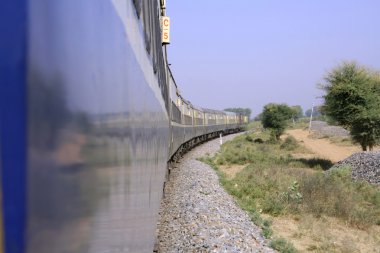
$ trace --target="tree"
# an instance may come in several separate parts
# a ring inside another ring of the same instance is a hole
[[[277,104],[271,103],[264,106],[264,108],[262,114],[262,124],[264,128],[269,129],[270,129],[271,133],[272,139],[277,140],[279,140],[281,135],[283,134],[287,125],[287,121],[292,118],[292,115],[293,111],[290,107],[285,104]]]
[[[244,116],[247,116],[249,120],[250,119],[251,111],[252,113],[251,109],[247,108],[228,108],[224,109],[224,111],[233,112],[240,114]]]
[[[301,106],[299,105],[295,105],[297,106],[292,106],[290,107],[292,111],[292,118],[294,124],[296,120],[297,121],[301,118],[303,117],[303,111]]]
[[[321,110],[321,106],[315,106],[313,110],[313,119],[314,117],[318,117],[322,116]],[[311,108],[305,111],[305,115],[306,117],[310,117],[311,115],[312,110]]]
[[[323,107],[323,111],[340,125],[350,131],[350,134],[355,143],[359,143],[365,152],[367,149],[372,150],[374,145],[378,144],[380,139],[380,79],[379,74],[369,70],[368,69],[353,62],[345,62],[331,71],[324,77],[325,83],[320,86],[327,93],[324,96],[325,102]]]
[[[260,113],[254,117],[254,121],[261,121],[262,119],[262,113]]]

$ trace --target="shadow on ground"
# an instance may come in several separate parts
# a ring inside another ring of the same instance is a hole
[[[329,169],[334,165],[330,160],[317,158],[306,159],[304,158],[299,158],[301,159],[296,159],[296,161],[300,162],[305,165],[311,168],[322,168],[324,171]]]

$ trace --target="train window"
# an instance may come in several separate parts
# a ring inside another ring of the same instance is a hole
[[[151,31],[150,17],[151,13],[150,12],[151,8],[150,5],[150,1],[144,1],[142,2],[143,16],[144,35],[145,39],[146,47],[146,49],[149,54],[151,53],[151,44],[150,29]]]
[[[181,113],[178,107],[172,102],[172,121],[173,121],[180,124],[181,122]]]
[[[195,125],[203,125],[203,120],[202,113],[200,111],[196,110],[194,110],[194,116],[195,120],[194,118]]]
[[[139,17],[140,19],[141,11],[141,0],[133,0],[133,2],[138,19]]]
[[[185,125],[192,125],[193,123],[192,111],[187,107],[184,107],[184,120]]]
[[[158,3],[157,1],[151,1],[133,0],[136,11],[141,18],[143,26],[145,43],[146,50],[151,57],[153,70],[157,77],[159,86],[161,90],[162,96],[165,102],[165,106],[167,110],[169,110],[170,104],[169,92],[169,88],[167,82],[167,76],[161,41],[161,33],[160,22],[156,22],[159,18],[160,15]]]

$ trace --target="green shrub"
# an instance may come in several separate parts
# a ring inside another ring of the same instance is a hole
[[[294,137],[290,136],[288,136],[283,142],[280,146],[281,149],[290,150],[288,151],[293,150],[294,150],[299,147],[299,145],[297,141]]]
[[[220,152],[213,158],[206,158],[207,162],[212,162],[214,166],[228,164],[250,164],[233,179],[224,179],[226,183],[224,185],[229,192],[243,202],[247,202],[246,206],[256,210],[261,209],[266,213],[276,216],[291,213],[296,214],[302,211],[318,216],[326,215],[343,219],[353,226],[362,227],[380,223],[380,192],[374,187],[365,182],[352,182],[350,168],[334,169],[327,172],[305,173],[304,168],[321,169],[325,170],[333,165],[330,161],[321,159],[294,159],[282,149],[280,144],[258,144],[246,140],[245,136],[224,144]],[[291,140],[285,143],[292,143]]]
[[[276,238],[271,241],[270,246],[274,249],[282,253],[296,253],[297,251],[291,242],[289,242],[283,238]]]
[[[271,134],[271,138],[274,142],[280,140],[280,137],[283,133],[284,132],[287,125],[287,120],[291,118],[292,116],[292,112],[293,112],[291,108],[285,104],[277,104],[271,103],[266,105],[265,105],[262,113],[262,117],[261,121],[264,128],[270,130]]]
[[[354,227],[365,228],[371,225],[380,225],[380,190],[366,182],[354,182],[351,177],[351,171],[349,167],[322,172],[321,169],[326,170],[332,166],[331,161],[320,159],[296,159],[291,156],[293,151],[287,149],[292,145],[293,140],[286,140],[282,143],[268,143],[269,137],[268,130],[264,132],[238,136],[233,140],[222,145],[220,152],[213,157],[207,156],[202,159],[216,170],[220,178],[220,182],[229,193],[234,196],[241,207],[248,212],[253,222],[263,229],[262,233],[266,237],[271,237],[273,232],[269,223],[260,217],[261,212],[270,214],[274,216],[305,213],[318,217],[327,216],[339,218]],[[218,165],[226,164],[249,164],[232,179],[227,177],[218,169]],[[275,240],[274,244],[280,252],[293,252],[291,246],[281,240]],[[249,139],[260,138],[265,142],[261,144]],[[307,168],[314,170],[305,170]]]
[[[325,174],[319,173],[306,177],[302,179],[301,192],[303,196],[303,202],[304,208],[307,212],[312,213],[318,216],[322,214],[342,218],[352,225],[362,228],[372,224],[376,224],[380,219],[380,202],[379,198],[380,193],[375,187],[370,185],[366,182],[356,182],[351,179],[351,169],[347,166],[346,168],[334,169]]]
[[[272,222],[268,220],[263,220],[262,227],[261,225],[262,231],[262,235],[266,238],[268,239],[269,238],[273,235],[273,230],[271,228]]]
[[[253,138],[249,135],[247,134],[245,138],[245,140],[249,142],[253,142]]]

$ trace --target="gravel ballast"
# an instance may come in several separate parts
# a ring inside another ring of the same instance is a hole
[[[158,224],[158,231],[157,248],[158,252],[276,252],[267,246],[267,242],[260,233],[261,231],[250,219],[247,213],[238,207],[234,200],[221,186],[216,172],[209,166],[195,159],[209,154],[212,155],[219,150],[220,144],[218,139],[206,143],[192,150],[183,157],[178,167],[173,169],[166,187],[165,196],[161,204],[160,217]],[[222,138],[226,141],[232,139],[235,135],[232,135]]]
[[[333,168],[337,168],[345,166],[350,166],[352,169],[352,177],[357,180],[365,180],[373,184],[380,185],[380,151],[374,152],[358,152],[343,160],[334,165]]]
[[[317,136],[322,137],[326,136],[329,137],[335,137],[333,136],[340,137],[349,137],[349,131],[339,126],[331,126],[326,123],[327,122],[321,121],[312,121],[311,124],[311,128]]]

